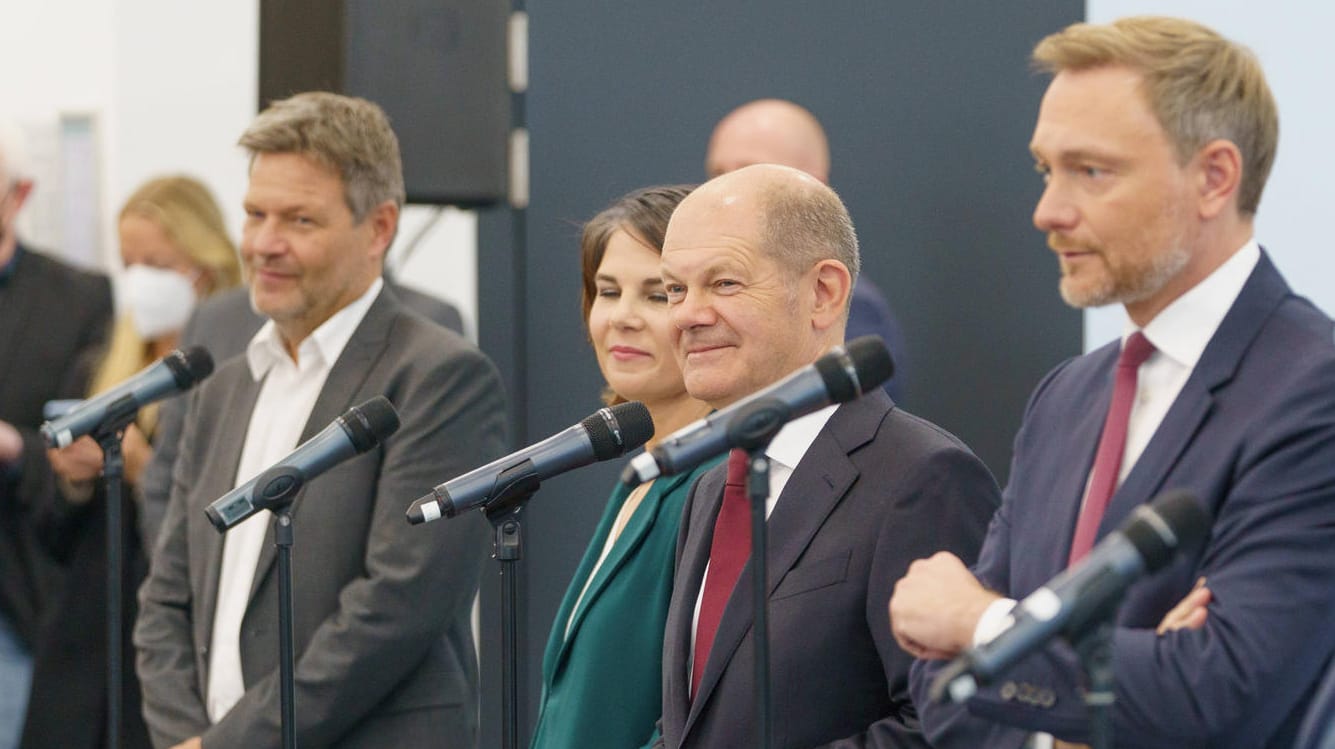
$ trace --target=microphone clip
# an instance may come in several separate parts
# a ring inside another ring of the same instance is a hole
[[[750,451],[765,447],[792,417],[792,408],[780,398],[761,398],[740,409],[729,423],[726,433],[730,443],[737,447]]]
[[[259,510],[269,510],[276,513],[288,509],[305,483],[305,475],[300,469],[286,465],[277,465],[263,472],[256,481],[251,503]]]
[[[536,469],[531,458],[519,462],[498,473],[495,482],[481,511],[490,519],[500,517],[520,508],[540,488],[541,483]]]

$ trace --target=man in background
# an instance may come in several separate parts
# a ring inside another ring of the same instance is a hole
[[[926,746],[907,690],[911,657],[895,644],[883,614],[893,582],[913,558],[941,547],[972,559],[999,498],[996,484],[982,463],[952,435],[897,408],[879,387],[854,402],[825,408],[784,425],[764,452],[772,462],[767,509],[770,651],[774,747],[797,749],[835,742],[848,747]],[[860,263],[852,222],[839,198],[825,184],[797,169],[767,164],[750,166],[714,179],[685,198],[671,217],[662,255],[662,274],[686,387],[692,396],[722,409],[809,364],[844,341],[849,298]],[[662,745],[725,749],[757,745],[751,585],[749,500],[745,496],[746,452],[735,450],[728,463],[702,476],[684,507],[674,582],[665,629]]]
[[[404,191],[398,143],[382,110],[363,99],[309,92],[275,103],[257,117],[239,141],[252,157],[241,248],[254,308],[269,318],[241,356],[227,362],[191,396],[164,524],[145,584],[135,634],[146,719],[156,747],[254,747],[280,744],[277,580],[270,513],[260,512],[220,536],[202,512],[210,502],[274,464],[353,405],[384,394],[398,410],[402,426],[379,446],[308,482],[292,506],[297,541],[293,548],[296,735],[301,745],[346,748],[440,744],[468,747],[476,744],[477,668],[469,618],[488,537],[480,516],[461,518],[424,532],[405,523],[405,506],[428,487],[496,457],[503,448],[504,407],[499,375],[481,352],[456,335],[407,310],[383,288],[382,261],[396,229]]]
[[[810,111],[792,102],[778,99],[761,99],[744,104],[728,114],[716,125],[709,142],[705,164],[708,177],[713,178],[752,164],[771,163],[798,169],[829,185],[830,155],[827,137],[821,124]],[[891,353],[895,364],[895,373],[883,386],[895,401],[903,401],[908,355],[902,329],[880,289],[865,275],[859,275],[853,287],[846,332],[848,340],[871,334],[880,336]]]
[[[14,123],[0,122],[0,749],[15,747],[23,725],[30,687],[32,654],[42,596],[52,581],[49,559],[38,547],[27,515],[29,499],[39,495],[40,483],[50,479],[44,461],[46,445],[39,433],[46,401],[84,396],[88,362],[105,341],[112,314],[111,286],[104,276],[80,271],[23,245],[16,236],[15,223],[34,185],[25,160],[21,134]],[[35,462],[43,471],[24,471],[25,465]]]
[[[1103,25],[1076,24],[1039,42],[1033,61],[1054,76],[1043,98],[1030,148],[1046,184],[1033,218],[1059,260],[1062,298],[1077,308],[1122,303],[1130,320],[1122,340],[1062,364],[1041,382],[1031,399],[1016,441],[1010,483],[975,568],[945,552],[916,563],[897,587],[889,610],[899,643],[924,659],[914,666],[913,692],[929,737],[937,747],[1021,747],[1036,730],[1067,741],[1088,741],[1090,715],[1082,700],[1083,673],[1070,646],[1056,642],[1012,667],[1002,683],[983,690],[963,707],[930,704],[929,687],[944,660],[1005,630],[1014,604],[1087,555],[1096,543],[1162,490],[1189,489],[1213,517],[1208,541],[1126,591],[1112,637],[1116,690],[1112,727],[1119,746],[1228,749],[1290,746],[1335,646],[1335,344],[1331,319],[1292,292],[1254,236],[1254,219],[1278,143],[1278,111],[1259,64],[1249,51],[1196,22],[1139,16]]]

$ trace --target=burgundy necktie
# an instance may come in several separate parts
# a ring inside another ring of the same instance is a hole
[[[1094,464],[1086,498],[1078,520],[1067,565],[1080,561],[1092,548],[1105,511],[1117,486],[1127,437],[1129,418],[1136,392],[1139,366],[1156,350],[1140,331],[1129,336],[1123,347],[1117,363],[1113,393]]]
[[[750,508],[746,488],[748,456],[745,450],[733,449],[729,455],[723,498],[714,529],[709,562],[697,625],[691,682],[691,694],[694,699],[727,601],[751,552]]]

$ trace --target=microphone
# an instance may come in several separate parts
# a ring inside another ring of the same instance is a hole
[[[1103,539],[1087,556],[1018,603],[1012,611],[1013,624],[989,642],[970,649],[946,666],[936,677],[929,691],[934,702],[946,697],[960,703],[973,695],[979,684],[989,683],[1018,661],[1059,634],[1074,639],[1113,613],[1126,589],[1141,576],[1162,569],[1176,553],[1203,540],[1210,526],[1210,516],[1189,491],[1166,491],[1149,504],[1138,506],[1124,525]]]
[[[407,511],[408,522],[415,525],[432,521],[444,516],[451,517],[476,507],[484,508],[521,482],[530,482],[534,490],[538,482],[588,464],[613,458],[644,444],[653,434],[652,418],[643,403],[633,401],[601,409],[574,425],[542,441],[478,468],[438,486],[429,494],[415,501]]]
[[[671,475],[690,470],[707,460],[734,447],[753,447],[788,421],[836,403],[851,401],[887,380],[893,372],[893,363],[883,341],[875,335],[866,335],[831,350],[812,364],[802,368],[775,383],[668,436],[650,452],[638,456],[628,464],[621,479],[628,484],[642,483],[662,475]]]
[[[130,416],[140,408],[163,398],[189,389],[212,373],[214,365],[208,351],[201,347],[193,347],[187,350],[173,350],[158,361],[106,392],[78,403],[59,417],[44,423],[39,429],[48,445],[55,448],[65,447],[80,437],[90,434],[114,420]]]
[[[351,408],[320,432],[296,448],[272,468],[232,490],[209,505],[204,512],[216,530],[223,533],[261,510],[278,508],[287,503],[301,483],[354,456],[368,451],[393,434],[400,426],[399,415],[386,397],[378,396]]]

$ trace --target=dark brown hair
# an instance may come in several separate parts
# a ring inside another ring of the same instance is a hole
[[[694,189],[695,185],[668,185],[647,187],[633,191],[619,198],[587,222],[583,228],[580,249],[582,277],[582,318],[587,328],[591,308],[597,295],[596,276],[610,239],[619,230],[626,231],[638,241],[661,254],[665,234],[671,215],[681,201]],[[605,404],[614,405],[626,401],[606,386],[601,396]]]
[[[694,184],[647,187],[633,191],[619,198],[584,224],[581,241],[582,297],[582,313],[586,326],[597,291],[595,279],[609,240],[616,231],[623,230],[647,246],[661,253],[667,226],[675,207],[695,188]]]

